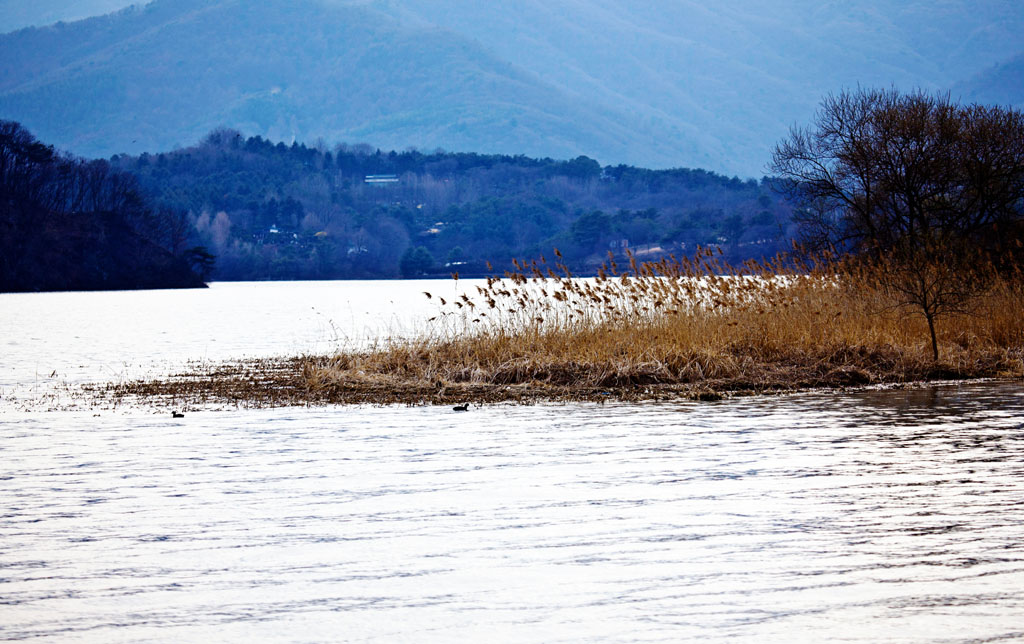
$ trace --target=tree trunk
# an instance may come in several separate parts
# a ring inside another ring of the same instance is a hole
[[[926,314],[926,318],[928,323],[930,333],[933,356],[933,360],[937,362],[939,358],[934,318],[934,314]]]

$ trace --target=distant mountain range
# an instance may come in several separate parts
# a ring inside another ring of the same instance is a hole
[[[746,176],[761,176],[773,145],[793,123],[808,121],[823,94],[858,85],[952,90],[966,98],[1019,105],[1024,4],[1014,0],[935,0],[762,1],[628,0],[373,0],[157,0],[151,4],[77,22],[17,31],[0,37],[0,117],[19,120],[45,140],[76,153],[93,156],[164,150],[194,142],[220,125],[277,140],[365,141],[383,148],[436,148],[571,158],[583,153],[606,164],[625,163],[654,167],[699,167]],[[0,0],[0,28],[73,18],[125,4],[124,0],[36,1]]]
[[[145,4],[145,0],[72,0],[0,0],[0,32],[4,33],[26,27],[50,25],[59,21],[73,21],[117,11],[133,4]]]
[[[956,84],[950,93],[953,97],[965,101],[1016,107],[1018,109],[1024,109],[1024,53],[1009,60],[987,69],[966,81]]]

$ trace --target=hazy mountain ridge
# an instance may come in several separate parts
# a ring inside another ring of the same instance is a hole
[[[696,141],[709,157],[696,161],[732,171],[738,158],[765,161],[771,144],[793,123],[808,118],[823,93],[861,84],[939,89],[1021,50],[1018,32],[1024,25],[1024,8],[1007,2],[906,2],[879,0],[823,4],[804,0],[770,5],[747,0],[710,4],[691,0],[636,3],[625,0],[564,0],[555,4],[533,0],[483,5],[462,0],[377,0],[367,3],[399,17],[412,15],[488,43],[500,56],[582,96],[597,96],[605,102],[639,103],[644,113],[662,121],[661,128]]]
[[[760,176],[772,145],[794,123],[808,120],[822,94],[858,84],[945,89],[1019,53],[1024,6],[1009,2],[859,0],[824,4],[801,0],[767,8],[752,0],[707,4],[693,0],[632,3],[625,0],[510,0],[485,4],[458,0],[313,0],[253,3],[240,0],[159,0],[147,6],[73,24],[17,32],[0,38],[0,115],[21,120],[44,138],[84,155],[161,150],[193,142],[219,124],[279,140],[364,141],[400,149],[410,146],[564,157],[586,154],[606,163],[701,167],[751,176]]]
[[[324,137],[330,140],[368,140],[385,147],[444,147],[571,157],[587,151],[584,140],[625,159],[633,147],[666,160],[673,151],[653,135],[636,142],[636,129],[624,126],[626,115],[577,101],[530,74],[488,54],[478,44],[435,27],[409,29],[367,7],[327,7],[314,3],[269,2],[255,9],[243,2],[201,2],[157,4],[79,23],[22,31],[0,39],[0,56],[15,63],[0,76],[0,111],[18,117],[42,136],[82,154],[105,156],[113,152],[165,149],[196,140],[216,126],[226,124],[279,139]]]
[[[953,97],[966,101],[1011,106],[1019,109],[1024,108],[1024,53],[994,66],[966,81],[959,83],[952,88],[951,93]]]
[[[117,11],[133,3],[133,0],[35,0],[0,0],[0,32],[4,33],[28,27],[49,25],[61,21],[73,21]],[[145,4],[145,0],[134,0],[139,4]]]

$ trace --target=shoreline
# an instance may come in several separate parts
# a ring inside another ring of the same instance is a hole
[[[160,379],[86,385],[81,388],[94,406],[106,403],[115,407],[139,403],[156,408],[190,411],[224,407],[260,409],[265,408],[362,405],[379,406],[433,406],[564,403],[647,402],[696,401],[711,402],[734,398],[810,392],[854,391],[895,388],[914,388],[965,382],[1024,382],[1024,372],[1006,370],[1002,364],[968,371],[952,369],[949,364],[937,363],[922,372],[906,373],[873,371],[849,365],[823,369],[798,368],[794,365],[764,365],[760,373],[687,382],[627,381],[603,384],[559,384],[535,380],[511,383],[475,382],[428,382],[381,377],[373,378],[336,379],[327,386],[310,387],[309,365],[331,358],[292,357],[194,365],[194,369]]]

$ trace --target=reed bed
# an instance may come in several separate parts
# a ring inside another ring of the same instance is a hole
[[[463,399],[536,399],[656,398],[677,395],[711,399],[730,392],[755,392],[986,377],[1020,377],[1024,372],[1024,308],[1020,279],[1000,278],[972,302],[972,311],[944,317],[940,323],[941,360],[932,359],[925,319],[875,286],[862,269],[839,263],[805,265],[780,259],[735,267],[722,264],[711,250],[703,250],[696,257],[640,264],[631,254],[624,268],[609,259],[594,279],[578,279],[559,261],[516,262],[517,270],[451,302],[438,298],[439,312],[426,332],[416,340],[384,344],[369,351],[305,360],[302,374],[312,395],[341,400],[368,386],[418,391],[425,401],[448,402]]]
[[[782,258],[729,267],[708,249],[693,257],[640,264],[633,256],[621,267],[610,257],[596,277],[579,279],[559,260],[516,261],[517,269],[450,300],[425,292],[438,309],[416,339],[383,341],[368,349],[322,356],[205,366],[166,380],[112,385],[101,393],[113,399],[144,398],[181,409],[218,403],[255,406],[343,403],[368,404],[440,404],[508,402],[637,400],[687,397],[712,401],[728,395],[873,385],[901,385],[920,381],[1024,376],[1024,281],[1019,273],[1002,273],[971,300],[969,309],[939,319],[940,360],[933,359],[926,319],[888,294],[864,267],[840,262],[806,265]]]

